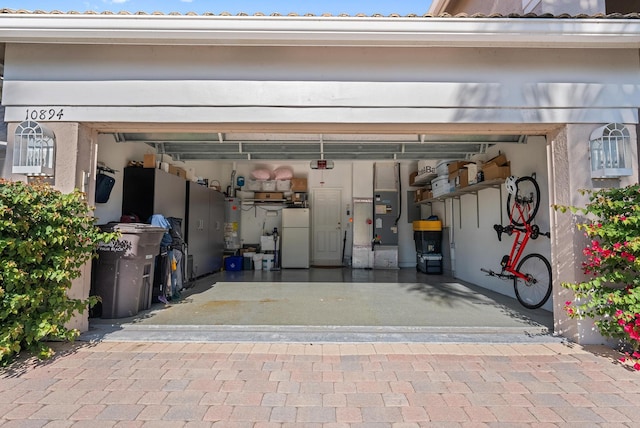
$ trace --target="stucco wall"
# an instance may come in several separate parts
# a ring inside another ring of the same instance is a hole
[[[141,144],[120,144],[115,141],[113,134],[102,134],[98,137],[97,160],[117,172],[108,174],[116,180],[108,201],[105,203],[95,204],[96,207],[95,214],[98,224],[105,224],[114,221],[119,221],[122,214],[122,202],[124,170],[129,161],[142,161],[145,154],[153,151],[149,146]]]
[[[579,189],[588,189],[623,186],[636,183],[638,175],[636,130],[634,126],[628,125],[632,143],[630,148],[633,176],[618,179],[592,180],[590,174],[590,166],[588,142],[590,134],[599,125],[567,125],[565,128],[549,136],[550,146],[550,163],[553,167],[549,190],[551,204],[570,206],[583,206],[588,202],[588,198],[580,193]],[[584,221],[580,216],[552,211],[551,216],[553,259],[554,291],[555,295],[554,308],[555,332],[580,343],[600,343],[604,342],[593,325],[593,321],[588,319],[582,321],[569,319],[563,309],[564,302],[573,298],[572,293],[560,286],[564,282],[579,282],[585,278],[581,268],[581,253],[587,242],[583,234],[576,229],[576,224]]]

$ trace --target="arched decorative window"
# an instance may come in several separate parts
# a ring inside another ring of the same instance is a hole
[[[628,129],[623,124],[617,123],[612,123],[595,129],[590,136],[591,177],[595,179],[610,178],[615,178],[632,175],[632,169],[628,163],[630,158],[629,152],[630,136]]]
[[[19,124],[15,132],[12,173],[17,174],[23,174],[29,176],[41,176],[50,177],[54,176],[55,154],[55,137],[54,132],[34,121],[29,120]]]

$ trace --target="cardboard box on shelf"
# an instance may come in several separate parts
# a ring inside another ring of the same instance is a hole
[[[468,171],[468,183],[469,185],[478,183],[477,182],[477,178],[478,172],[481,168],[478,164],[474,163],[470,163],[470,164],[465,165],[465,167]]]
[[[437,174],[436,169],[438,161],[437,159],[431,159],[427,160],[418,160],[418,172],[417,170],[418,175],[429,174]]]
[[[466,187],[468,186],[468,176],[469,170],[466,168],[461,168],[452,173],[449,174],[449,182],[454,184],[455,189]]]
[[[503,154],[499,154],[501,155],[496,156],[485,163],[485,165],[488,164],[492,163],[496,166],[503,166],[507,164],[507,159],[505,155]]]
[[[460,169],[472,162],[466,161],[451,161],[448,165],[448,170],[449,174],[451,174]]]
[[[284,199],[284,195],[283,192],[255,192],[255,199],[261,199],[265,200],[269,199],[274,200],[280,200]]]
[[[177,167],[176,170],[176,175],[184,179],[188,178],[187,177],[187,171],[183,168]]]
[[[484,165],[483,167],[484,181],[496,179],[506,178],[511,175],[510,166],[510,162],[507,162],[507,165],[499,166],[492,162]]]
[[[416,178],[418,174],[417,170],[416,172],[412,172],[409,177],[409,185],[413,186],[415,182],[415,178]]]
[[[173,175],[177,175],[177,167],[173,165],[169,165],[169,173]]]
[[[429,188],[421,188],[419,189],[417,189],[415,193],[415,201],[417,202],[422,200],[429,199],[426,196],[427,193],[431,193]]]
[[[146,168],[156,168],[156,155],[154,154],[144,154],[143,161],[143,167]]]
[[[296,192],[306,192],[307,190],[307,178],[292,178],[291,181],[291,191]]]
[[[427,190],[421,194],[421,200],[426,200],[431,199],[433,198],[433,194],[431,190]]]

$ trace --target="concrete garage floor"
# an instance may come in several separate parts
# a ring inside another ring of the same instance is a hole
[[[134,317],[114,320],[90,319],[90,331],[82,335],[82,340],[147,341],[236,341],[353,342],[397,341],[444,342],[532,342],[561,340],[552,335],[553,318],[551,313],[543,310],[526,310],[515,300],[446,276],[422,274],[414,268],[394,270],[368,270],[345,268],[313,268],[276,271],[254,271],[222,272],[200,279],[190,288],[183,291],[181,300],[167,305],[158,303]],[[504,281],[504,287],[512,287],[510,283]]]

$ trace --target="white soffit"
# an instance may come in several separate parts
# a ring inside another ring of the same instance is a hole
[[[305,17],[145,15],[2,14],[0,18],[0,42],[15,43],[185,45],[291,46],[396,46],[419,47],[531,47],[640,48],[640,19],[620,18],[517,18],[397,17]]]

